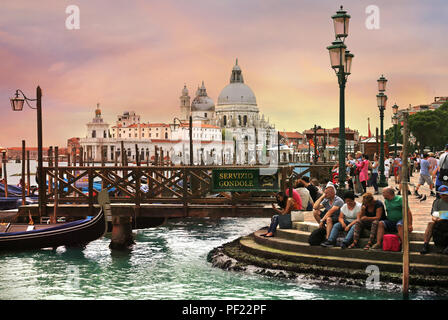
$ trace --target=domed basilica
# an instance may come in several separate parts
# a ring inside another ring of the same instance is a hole
[[[275,126],[270,124],[260,112],[257,103],[255,95],[251,88],[245,84],[241,68],[238,64],[237,58],[231,73],[229,84],[222,89],[218,97],[216,106],[211,98],[207,94],[204,82],[202,82],[202,86],[197,89],[195,98],[190,102],[189,92],[185,84],[180,97],[181,120],[188,123],[190,115],[193,121],[220,127],[223,132],[223,138],[227,141],[231,141],[235,140],[242,148],[246,149],[246,157],[250,151],[260,151],[267,148],[271,148],[276,137]],[[251,160],[246,158],[247,162]]]

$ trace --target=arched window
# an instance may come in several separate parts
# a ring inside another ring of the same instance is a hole
[[[223,125],[226,126],[227,124],[227,117],[228,116],[224,115],[223,120]]]
[[[243,120],[243,125],[246,126],[247,124],[247,115],[244,115]]]
[[[242,123],[241,115],[238,116],[239,125],[243,124]]]
[[[92,130],[92,138],[96,138],[96,130]]]
[[[166,131],[165,135],[165,139],[168,139],[168,133]]]

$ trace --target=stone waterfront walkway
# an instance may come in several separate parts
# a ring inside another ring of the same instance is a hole
[[[416,231],[425,231],[427,224],[432,220],[430,215],[432,204],[436,198],[429,195],[430,193],[429,186],[426,184],[419,189],[419,193],[427,197],[426,201],[420,201],[413,193],[418,182],[419,177],[419,173],[413,173],[413,175],[410,179],[410,184],[409,188],[412,194],[408,196],[409,204],[411,211],[413,215],[413,229]],[[305,214],[305,221],[310,222],[316,222],[310,211],[309,213]],[[400,187],[395,185],[394,177],[391,177],[388,182],[390,187]],[[378,195],[375,195],[375,199],[378,199],[384,202],[382,194]],[[366,191],[374,193],[373,187],[368,187]],[[363,198],[359,197],[355,201],[361,202]]]

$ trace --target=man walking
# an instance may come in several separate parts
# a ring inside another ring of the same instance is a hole
[[[420,200],[422,201],[426,200],[426,195],[420,195],[418,192],[419,188],[426,183],[429,185],[430,189],[430,195],[435,197],[435,193],[433,191],[434,184],[430,173],[431,171],[431,165],[429,161],[428,160],[428,154],[424,154],[422,159],[420,163],[420,176],[418,184],[415,190],[414,195],[422,199]]]

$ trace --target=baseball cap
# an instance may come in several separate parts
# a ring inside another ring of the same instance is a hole
[[[438,188],[437,192],[440,194],[443,194],[448,195],[448,186],[444,185],[442,185]]]

